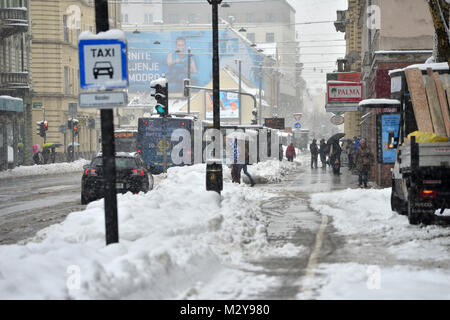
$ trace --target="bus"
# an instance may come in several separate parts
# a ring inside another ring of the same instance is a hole
[[[117,129],[114,131],[115,151],[118,152],[136,152],[137,150],[137,142],[138,130],[136,129]]]

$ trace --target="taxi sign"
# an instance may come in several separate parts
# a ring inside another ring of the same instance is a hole
[[[125,39],[106,39],[102,37],[97,37],[90,32],[87,36],[83,37],[80,36],[79,47],[80,79],[80,85],[82,89],[98,89],[103,90],[107,89],[128,88],[127,58],[127,44]]]

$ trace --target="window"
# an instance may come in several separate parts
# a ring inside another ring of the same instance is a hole
[[[252,42],[254,43],[255,41],[255,33],[247,33],[247,39]]]
[[[178,15],[174,14],[170,14],[169,17],[169,23],[175,24],[178,23],[179,19],[178,20]]]
[[[198,22],[198,15],[194,13],[195,14],[189,14],[188,18],[188,22],[190,23],[194,23]]]
[[[246,22],[255,22],[256,19],[255,20],[256,15],[255,17],[255,13],[252,12],[250,13],[246,13]]]
[[[275,34],[273,33],[266,33],[266,41],[267,43],[271,43],[275,42]]]
[[[68,16],[67,15],[63,15],[63,24],[64,38],[64,42],[69,42],[69,29],[67,24],[68,20]]]
[[[153,22],[153,18],[152,14],[145,14],[144,17],[144,23],[147,24],[152,24]]]
[[[124,14],[122,20],[123,23],[128,23],[128,14]]]
[[[70,87],[69,80],[69,67],[65,66],[64,69],[64,92],[65,94],[69,94]]]
[[[269,12],[265,14],[265,21],[267,22],[271,22],[275,21],[275,17],[273,13]]]

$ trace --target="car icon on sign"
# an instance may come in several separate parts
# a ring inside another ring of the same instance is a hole
[[[108,61],[104,61],[102,62],[100,61],[95,63],[93,71],[94,77],[96,79],[97,79],[99,75],[109,75],[109,78],[112,79],[113,77],[113,68],[110,62]]]

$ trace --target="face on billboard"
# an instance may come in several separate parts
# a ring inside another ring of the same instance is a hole
[[[191,85],[204,87],[212,81],[212,30],[190,30],[189,31],[141,32],[137,34],[131,32],[126,33],[128,43],[129,85],[129,92],[150,91],[150,82],[165,75],[169,83],[169,92],[182,94],[183,90],[183,79],[187,78],[190,70]],[[237,74],[238,65],[235,60],[239,58],[242,62],[242,77],[249,81],[255,88],[259,87],[258,67],[263,58],[256,51],[227,30],[220,30],[219,37],[220,68],[230,67]],[[188,48],[192,49],[189,70],[188,68]]]

